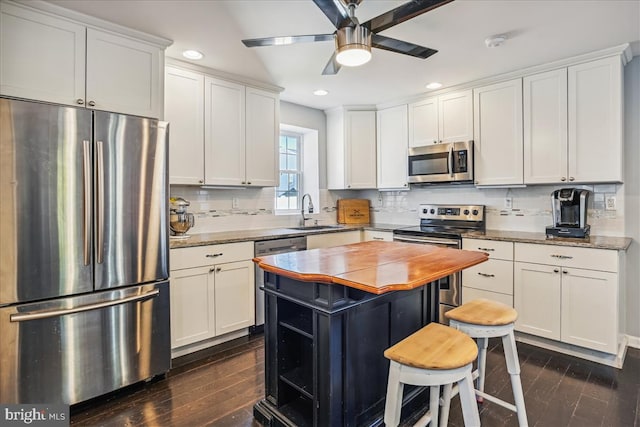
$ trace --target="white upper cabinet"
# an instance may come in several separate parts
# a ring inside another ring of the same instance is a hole
[[[377,187],[381,189],[408,188],[407,177],[407,161],[408,131],[407,104],[395,107],[389,108],[377,112]]]
[[[169,42],[162,45],[150,43],[127,36],[91,27],[85,24],[32,9],[24,5],[2,2],[0,6],[0,92],[5,95],[129,114],[158,118],[162,116],[164,48]]]
[[[569,133],[568,137],[569,163],[569,180],[577,182],[622,182],[623,178],[622,136],[623,86],[623,69],[620,57],[616,56],[568,67],[568,115]]]
[[[468,141],[473,139],[473,95],[471,90],[455,92],[425,99],[408,105],[409,135],[409,147],[416,147],[446,142]]]
[[[204,75],[175,67],[166,67],[165,82],[165,120],[170,121],[169,156],[171,160],[169,170],[169,180],[170,184],[195,185],[204,185]]]
[[[475,181],[475,185],[510,185],[523,183],[523,152],[522,79],[515,79],[474,89],[474,119]]]
[[[246,130],[245,141],[246,147],[245,151],[246,159],[246,184],[254,186],[277,186],[279,168],[278,163],[279,117],[279,96],[274,93],[247,87],[246,92]]]
[[[246,185],[245,170],[245,86],[224,80],[216,79],[206,76],[205,81],[205,176],[205,185]]]
[[[524,94],[524,182],[528,184],[564,182],[568,180],[567,111],[567,70],[565,68],[529,76],[523,78]]]
[[[376,188],[376,112],[366,110],[348,110],[339,109],[327,112],[327,180],[329,189],[367,189]]]

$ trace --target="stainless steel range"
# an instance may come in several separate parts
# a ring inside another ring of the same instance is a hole
[[[463,234],[470,231],[485,231],[484,212],[486,207],[482,205],[440,205],[424,204],[419,206],[420,226],[404,228],[394,230],[394,241],[406,242],[420,244],[428,244],[461,249]],[[444,312],[461,305],[461,273],[459,272],[439,280],[439,323],[445,323]]]

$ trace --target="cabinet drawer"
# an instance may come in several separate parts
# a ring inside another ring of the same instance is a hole
[[[593,270],[603,271],[618,272],[618,252],[614,250],[610,250],[562,246],[515,243],[515,260],[524,262],[542,264],[563,266]]]
[[[462,249],[469,250],[480,251],[488,253],[490,258],[506,260],[513,260],[513,242],[496,241],[477,239],[463,238]]]
[[[490,259],[488,261],[463,270],[462,277],[462,285],[468,287],[506,294],[513,295],[513,261]]]
[[[462,292],[462,303],[464,304],[470,301],[477,299],[482,298],[501,303],[513,308],[513,296],[505,294],[483,290],[465,287],[463,287]]]
[[[368,230],[364,230],[363,235],[363,241],[393,241],[393,233],[391,232],[380,231]]]
[[[242,242],[240,243],[234,243],[213,245],[184,248],[171,249],[170,253],[171,271],[201,266],[253,259],[254,249],[254,242]]]

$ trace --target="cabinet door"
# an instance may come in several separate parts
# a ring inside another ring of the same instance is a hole
[[[238,330],[255,324],[255,290],[254,286],[255,274],[254,266],[251,260],[215,265],[215,333],[219,335]]]
[[[617,274],[612,273],[568,268],[564,267],[562,271],[562,316],[561,341],[612,354],[617,353],[618,319],[617,300],[618,296],[617,281]]]
[[[0,93],[5,95],[69,105],[84,105],[85,91],[85,27],[75,23],[4,3],[0,3]]]
[[[165,78],[165,120],[170,122],[169,154],[170,162],[169,180],[171,184],[199,185],[204,184],[204,76],[201,74],[177,68],[167,67]]]
[[[622,182],[622,143],[623,71],[620,57],[613,57],[569,67],[568,71],[569,180],[579,182]]]
[[[214,275],[210,267],[200,267],[171,272],[170,310],[171,314],[171,345],[173,349],[215,336],[214,299]]]
[[[439,142],[445,142],[469,141],[473,139],[473,94],[471,90],[459,92],[438,96],[438,106]]]
[[[407,178],[408,174],[407,169],[407,105],[400,106],[378,111],[377,116],[377,184],[378,189],[400,188],[404,188],[408,187]]]
[[[246,175],[247,185],[258,186],[277,186],[278,168],[279,113],[279,102],[278,95],[273,93],[251,88],[246,88]]]
[[[376,115],[375,111],[347,111],[345,118],[345,156],[346,164],[347,188],[352,189],[357,189],[376,188]]]
[[[438,143],[439,138],[438,131],[438,102],[437,97],[431,97],[419,102],[413,103],[408,105],[409,139],[409,147],[416,147],[430,145]]]
[[[475,171],[475,180],[477,185],[500,185],[523,184],[523,147],[522,90],[522,79],[518,79],[474,89]]]
[[[122,36],[89,28],[87,31],[86,98],[88,106],[96,109],[148,117],[158,118],[162,116],[163,100],[163,90],[164,52],[157,47]]]
[[[231,82],[205,77],[205,184],[212,185],[245,185],[245,87]]]
[[[518,318],[515,325],[515,330],[551,339],[560,340],[561,294],[561,274],[558,267],[517,262],[514,265],[514,307],[518,313]]]
[[[524,182],[533,184],[542,183],[555,183],[564,182],[568,180],[567,165],[567,157],[568,153],[567,142],[567,69],[561,69],[526,77],[523,81],[524,89]]]

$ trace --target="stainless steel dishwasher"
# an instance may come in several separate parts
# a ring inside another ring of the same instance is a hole
[[[301,237],[289,238],[260,241],[255,241],[255,257],[306,250],[307,246],[307,240],[305,235]],[[264,286],[264,271],[256,265],[255,268],[255,289],[256,293],[255,302],[255,316],[256,328],[264,324],[265,315],[264,292],[261,288]]]

